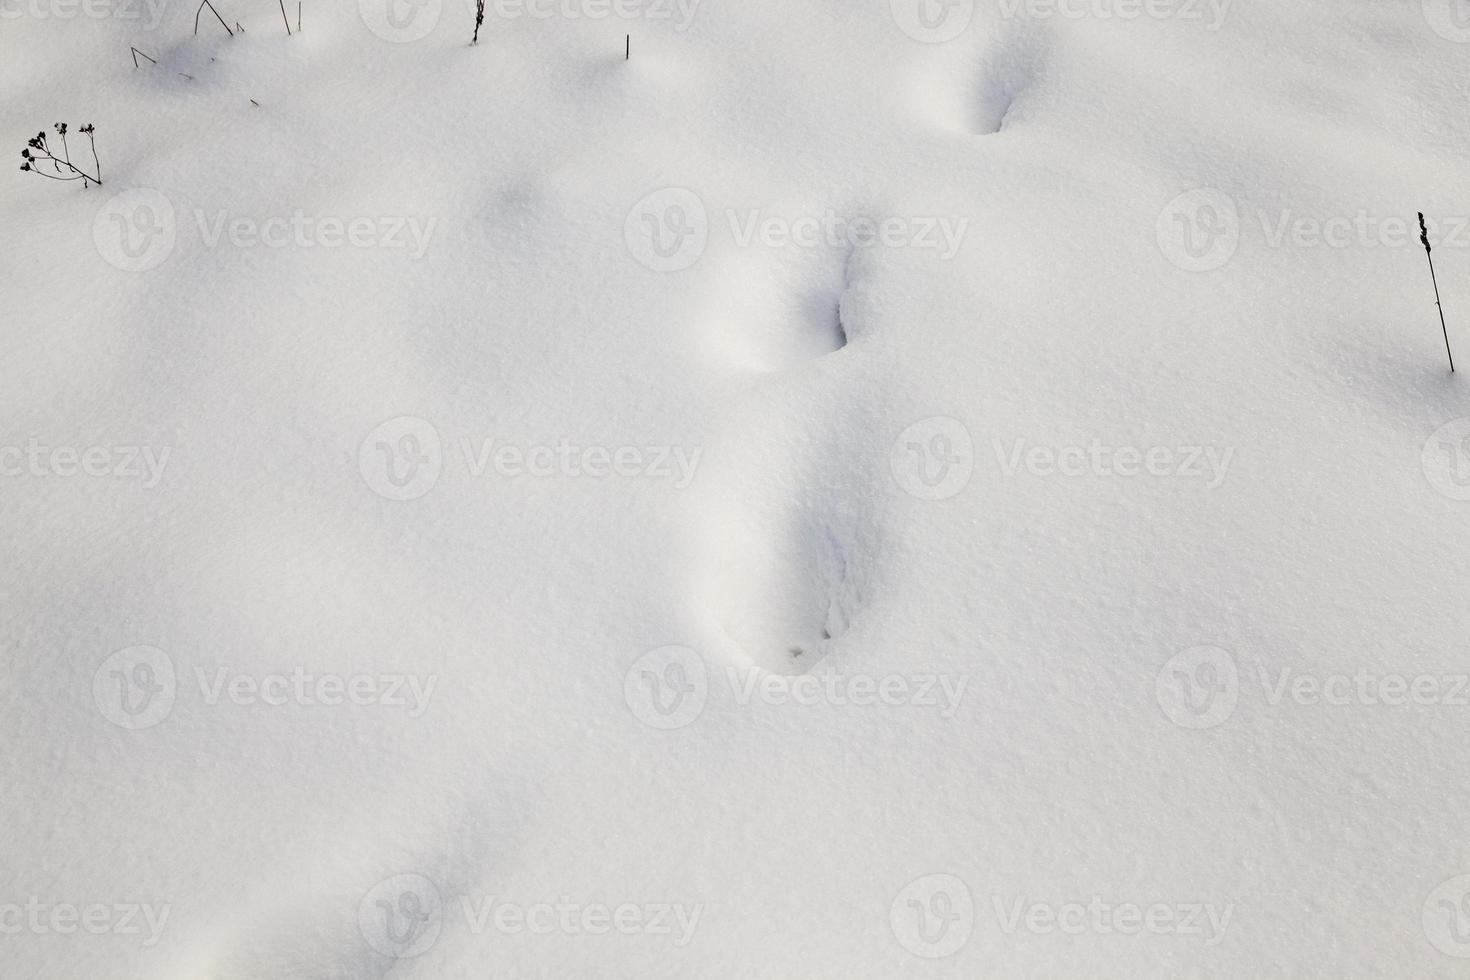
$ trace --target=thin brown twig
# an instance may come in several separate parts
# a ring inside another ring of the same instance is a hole
[[[96,177],[96,181],[100,187],[101,182],[100,177],[100,161],[97,156],[95,148],[95,141],[94,134],[89,127],[86,131],[89,138],[89,142],[94,158],[94,165]]]
[[[203,0],[200,6],[196,11],[196,18],[194,30],[195,37],[198,33],[199,19],[203,9],[207,6],[216,17],[230,36],[233,37],[234,33],[210,1],[211,0]]]

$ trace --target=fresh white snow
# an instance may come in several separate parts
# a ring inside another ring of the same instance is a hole
[[[14,154],[39,130],[96,125],[102,187],[57,183],[11,168],[0,194],[0,975],[55,980],[575,977],[1458,977],[1470,961],[1470,784],[1465,778],[1470,665],[1470,13],[1454,0],[489,0],[476,47],[473,0],[307,0],[290,38],[275,0],[211,0],[237,37],[188,0],[0,0],[0,130]],[[1427,213],[1445,315],[1463,370],[1450,375],[1415,212]]]

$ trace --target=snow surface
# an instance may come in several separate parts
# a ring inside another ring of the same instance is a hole
[[[0,0],[0,132],[16,145],[56,121],[96,124],[102,188],[11,172],[0,186],[0,652],[0,974],[46,980],[571,977],[1454,977],[1470,968],[1469,744],[1470,388],[1449,373],[1414,212],[1429,213],[1448,329],[1470,367],[1470,13],[1447,0],[1244,2],[799,0],[605,6],[578,0],[537,18],[491,1],[477,47],[467,0],[307,0],[293,38],[271,0],[213,0],[238,37],[173,0]],[[887,245],[837,222],[890,219]],[[358,244],[329,244],[358,218]]]

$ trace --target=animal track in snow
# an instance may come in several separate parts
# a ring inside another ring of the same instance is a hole
[[[921,74],[916,80],[913,96],[914,109],[945,128],[969,135],[994,135],[1015,123],[1025,90],[1043,76],[1049,59],[1049,42],[1034,31],[1016,26],[1007,26],[988,37],[981,52],[956,52]]]
[[[827,261],[821,280],[787,281],[787,295],[765,296],[763,306],[804,312],[802,317],[781,322],[802,337],[781,345],[762,332],[761,357],[748,357],[746,363],[769,370],[786,367],[784,375],[747,388],[731,404],[717,444],[705,461],[711,479],[700,509],[706,575],[701,585],[701,604],[714,610],[720,628],[745,659],[776,673],[799,673],[811,668],[848,629],[861,608],[879,542],[870,499],[871,477],[860,473],[864,437],[877,424],[870,402],[850,403],[844,362],[828,362],[825,357],[860,336],[867,314],[868,290],[849,279],[861,260],[844,253],[837,262]]]
[[[717,611],[719,626],[750,661],[777,673],[803,672],[825,652],[825,645],[847,631],[860,607],[875,537],[861,494],[841,474],[845,433],[831,430],[814,439],[800,413],[782,413],[780,404],[769,404],[758,410],[747,398],[740,407],[742,433],[726,440],[714,469],[723,480],[711,494],[704,512],[705,563],[709,571],[703,586],[705,601]]]
[[[726,259],[729,269],[708,305],[712,311],[703,324],[711,351],[722,362],[750,371],[773,372],[796,368],[843,349],[854,339],[852,325],[843,320],[843,299],[848,289],[853,250],[763,249],[745,249]]]

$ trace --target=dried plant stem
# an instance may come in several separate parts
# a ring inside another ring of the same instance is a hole
[[[211,0],[203,0],[200,6],[196,11],[196,17],[194,31],[196,37],[198,33],[199,19],[203,9],[207,6],[216,17],[230,36],[233,37],[234,33],[210,1]]]
[[[22,169],[53,180],[66,181],[83,180],[86,187],[94,183],[100,186],[100,164],[97,163],[94,139],[92,145],[94,158],[95,176],[84,171],[70,161],[64,133],[62,133],[63,153],[61,157],[55,156],[43,133],[29,144],[38,152],[32,153],[29,148],[22,153],[25,159]],[[41,169],[41,164],[49,164],[53,172],[49,173]]]
[[[1421,233],[1421,242],[1425,250],[1429,263],[1436,301],[1451,373],[1455,373],[1455,368],[1437,283],[1437,277],[1433,266],[1431,245],[1429,241],[1424,213],[1420,212],[1418,216]]]

